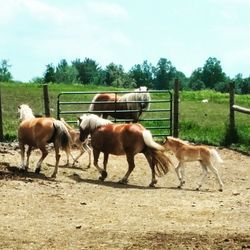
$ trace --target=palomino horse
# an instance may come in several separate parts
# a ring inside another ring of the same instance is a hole
[[[152,178],[150,186],[154,186],[157,182],[155,175],[161,176],[166,174],[171,163],[167,156],[163,152],[165,148],[153,140],[151,133],[138,123],[134,124],[114,124],[110,121],[99,117],[93,114],[89,115],[84,115],[79,118],[80,130],[80,140],[84,141],[90,133],[91,137],[91,142],[93,150],[94,162],[94,166],[97,168],[101,175],[100,180],[103,180],[108,176],[106,171],[109,154],[118,155],[126,155],[128,166],[128,170],[119,183],[127,183],[129,176],[135,167],[134,156],[139,153],[143,153],[148,161],[152,174]],[[104,169],[100,168],[98,164],[98,159],[101,151],[104,153],[104,159],[103,163]]]
[[[72,167],[77,161],[84,153],[85,152],[87,152],[89,157],[89,163],[87,167],[90,167],[91,165],[91,150],[92,152],[90,145],[90,137],[86,138],[86,139],[84,142],[80,141],[80,131],[75,129],[72,127],[67,123],[65,121],[62,117],[61,120],[65,125],[66,126],[71,137],[71,146],[74,146],[80,151],[78,156],[75,159],[71,152],[70,153],[71,158],[72,156],[73,162]],[[67,154],[67,165],[69,165],[69,154]]]
[[[203,183],[206,176],[207,176],[208,168],[214,173],[217,178],[220,187],[218,191],[223,191],[223,184],[220,177],[217,169],[213,163],[222,163],[223,161],[215,149],[211,149],[205,146],[191,145],[179,139],[168,136],[166,139],[164,146],[168,149],[172,151],[175,155],[179,162],[179,163],[175,170],[176,170],[177,175],[180,182],[179,189],[185,184],[184,175],[184,162],[199,161],[202,167],[203,173],[201,180],[198,184],[197,190],[199,190]]]
[[[27,170],[29,165],[29,160],[32,149],[38,148],[42,151],[42,155],[37,164],[35,172],[38,173],[40,172],[42,162],[48,154],[46,147],[47,143],[53,142],[55,150],[55,156],[56,162],[54,171],[51,178],[55,178],[58,170],[58,166],[60,157],[59,150],[61,148],[67,152],[70,152],[70,136],[66,127],[62,122],[50,117],[44,117],[36,118],[33,113],[30,107],[25,104],[23,104],[18,107],[18,111],[20,115],[21,122],[18,129],[18,138],[19,144],[21,151],[21,168]],[[25,145],[28,145],[26,164],[25,163]]]
[[[89,108],[90,112],[96,111],[100,111],[99,115],[102,115],[102,118],[106,119],[109,115],[114,118],[121,119],[130,119],[134,122],[137,122],[142,113],[150,108],[150,102],[151,98],[149,93],[146,87],[141,87],[137,89],[132,93],[128,93],[121,96],[114,94],[106,93],[102,93],[95,95]]]

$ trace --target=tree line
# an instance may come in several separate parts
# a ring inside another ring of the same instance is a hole
[[[241,94],[250,94],[250,77],[244,78],[239,72],[232,80],[224,73],[219,60],[214,57],[209,57],[206,61],[203,67],[199,67],[193,71],[190,77],[186,77],[184,73],[178,70],[172,65],[171,61],[165,58],[160,58],[155,66],[150,63],[146,60],[141,64],[136,64],[126,73],[122,65],[111,63],[103,69],[95,60],[86,57],[84,60],[76,59],[69,64],[64,58],[55,66],[52,64],[47,64],[43,75],[35,78],[30,81],[33,83],[65,83],[70,84],[74,83],[83,84],[90,84],[129,88],[135,88],[141,86],[146,86],[151,89],[170,89],[173,87],[174,79],[178,78],[181,81],[181,90],[192,90],[213,89],[222,92],[228,92],[228,84],[231,80],[235,82],[236,89],[236,93]],[[9,65],[7,60],[2,60],[0,67],[0,82],[9,82],[14,78],[10,72],[11,65]]]

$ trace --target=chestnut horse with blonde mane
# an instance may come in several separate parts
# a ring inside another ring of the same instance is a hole
[[[223,191],[223,184],[220,177],[217,168],[213,165],[217,163],[222,163],[223,161],[218,153],[215,149],[211,149],[206,146],[191,145],[179,139],[172,137],[168,136],[164,144],[165,147],[170,150],[174,153],[179,162],[178,166],[175,169],[177,175],[180,182],[179,189],[185,184],[184,175],[184,162],[199,161],[203,171],[203,175],[198,185],[197,190],[199,190],[203,183],[207,175],[209,168],[213,172],[216,177],[220,187],[218,191]]]
[[[94,166],[97,168],[101,175],[99,179],[103,180],[108,176],[106,171],[109,154],[118,155],[126,155],[128,165],[128,169],[125,175],[119,182],[124,184],[128,183],[128,179],[135,166],[134,160],[134,156],[139,153],[143,153],[145,156],[151,169],[152,175],[152,179],[149,186],[153,187],[157,182],[155,175],[160,176],[165,175],[168,171],[171,164],[170,160],[163,152],[165,148],[154,141],[149,130],[146,130],[141,124],[114,124],[110,121],[99,117],[93,114],[89,115],[84,115],[79,118],[80,136],[80,140],[83,141],[91,134],[91,142],[93,150],[94,162]],[[98,162],[99,156],[102,151],[104,153],[103,168],[99,167]]]
[[[30,155],[32,150],[36,148],[40,149],[42,153],[41,157],[37,163],[35,171],[36,173],[40,172],[42,162],[48,154],[46,147],[47,144],[52,142],[54,145],[56,162],[54,171],[51,178],[55,178],[57,173],[60,156],[59,151],[61,147],[64,150],[68,153],[70,152],[70,141],[71,139],[67,129],[63,123],[63,122],[50,117],[44,117],[36,118],[33,114],[32,110],[27,104],[23,104],[18,107],[18,111],[20,115],[21,122],[18,129],[18,136],[19,146],[21,150],[21,169],[27,170],[29,165],[29,161]],[[25,145],[28,145],[26,164],[25,162]]]
[[[129,119],[133,122],[138,122],[140,116],[141,116],[142,112],[148,110],[150,107],[150,102],[151,98],[147,88],[143,86],[135,90],[134,92],[125,94],[121,96],[111,93],[102,93],[95,95],[89,108],[89,112],[99,111],[95,113],[100,116],[105,119],[107,119],[109,115],[114,118],[121,119]]]

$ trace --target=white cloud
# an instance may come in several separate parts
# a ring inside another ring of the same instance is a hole
[[[97,13],[95,14],[101,15],[105,17],[112,18],[127,19],[129,15],[128,14],[128,13],[122,6],[115,3],[99,2],[89,1],[87,4],[87,6],[92,13]]]

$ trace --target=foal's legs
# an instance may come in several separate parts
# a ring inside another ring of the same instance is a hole
[[[128,170],[124,176],[124,177],[118,182],[122,184],[126,184],[128,181],[129,176],[133,170],[135,166],[134,159],[134,154],[130,154],[128,153],[126,154],[128,165]]]
[[[202,167],[203,174],[201,179],[200,182],[199,182],[197,187],[196,190],[199,190],[203,183],[207,175],[207,173],[208,173],[206,164],[204,162],[200,161],[200,163]]]
[[[179,162],[179,163],[175,169],[175,171],[180,182],[180,185],[177,187],[180,188],[185,184],[184,177],[184,164],[181,162]],[[181,174],[180,172],[181,170]]]
[[[219,191],[223,191],[223,184],[218,172],[217,168],[215,168],[211,162],[208,164],[208,167],[214,174],[217,178],[217,180],[219,184],[220,188],[219,187]]]

